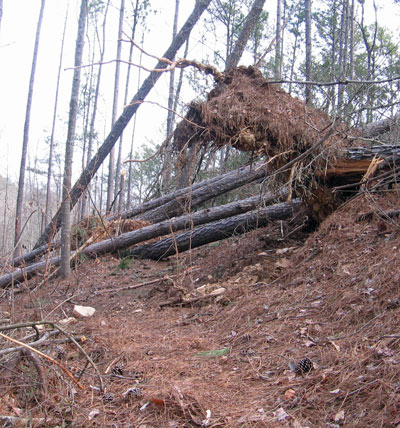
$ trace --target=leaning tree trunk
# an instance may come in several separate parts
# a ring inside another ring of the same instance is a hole
[[[226,66],[226,70],[228,70],[236,67],[238,64],[246,46],[248,40],[257,23],[259,17],[262,11],[265,1],[266,0],[255,0],[246,18],[243,28],[233,49],[227,60]]]
[[[78,27],[78,33],[76,43],[73,81],[72,86],[70,104],[67,138],[65,152],[65,160],[62,197],[61,212],[60,216],[62,220],[61,233],[61,274],[64,279],[70,275],[70,243],[71,221],[70,217],[71,205],[71,192],[73,151],[76,129],[76,125],[78,110],[78,103],[80,84],[81,68],[84,45],[84,40],[86,23],[87,7],[87,0],[82,0],[81,5]]]
[[[154,223],[158,222],[166,218],[170,218],[185,213],[189,213],[196,207],[200,206],[205,202],[215,197],[241,186],[264,178],[267,174],[267,168],[260,168],[258,169],[245,169],[243,174],[233,179],[227,178],[217,181],[211,185],[207,186],[203,186],[196,190],[185,194],[181,197],[178,197],[163,205],[140,216],[141,219]]]
[[[165,206],[172,201],[192,198],[193,196],[197,197],[201,193],[203,193],[205,188],[210,189],[208,193],[212,193],[221,187],[221,183],[224,183],[229,186],[235,186],[225,191],[228,191],[248,183],[252,182],[252,178],[248,175],[253,171],[262,170],[262,175],[253,179],[261,178],[265,176],[266,170],[260,167],[263,164],[256,164],[254,165],[242,167],[224,174],[199,182],[187,187],[175,191],[158,198],[150,200],[118,215],[111,216],[106,218],[108,220],[113,220],[131,218],[144,214],[151,210],[154,210],[164,205]]]
[[[45,4],[45,0],[42,0],[37,27],[31,71],[29,85],[24,127],[22,153],[21,158],[18,189],[15,219],[15,229],[14,246],[15,250],[14,255],[17,256],[21,255],[21,251],[22,247],[21,242],[21,233],[22,217],[24,194],[25,171],[26,167],[27,150],[29,137],[30,119],[33,95],[34,84],[39,45],[41,27]]]
[[[181,252],[236,235],[243,234],[253,229],[265,226],[272,221],[278,219],[282,220],[291,217],[300,207],[301,201],[297,201],[282,203],[269,207],[263,208],[215,222],[211,223],[176,236],[171,237],[158,242],[140,246],[133,249],[130,254],[135,257],[157,260],[176,254],[177,252]]]
[[[94,175],[116,142],[134,114],[160,77],[161,73],[157,71],[152,71],[140,88],[129,104],[125,107],[123,112],[112,128],[110,133],[107,137],[102,145],[87,167],[83,172],[71,190],[71,208],[75,205],[86,188]],[[176,53],[185,42],[194,26],[211,1],[212,0],[198,0],[193,11],[172,43],[162,57],[172,60]],[[35,247],[42,245],[49,240],[50,234],[53,229],[56,231],[60,228],[60,217],[58,211],[37,242]],[[160,60],[154,69],[159,69],[166,68],[167,64]]]

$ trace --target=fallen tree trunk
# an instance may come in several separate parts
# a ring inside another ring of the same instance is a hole
[[[189,213],[195,208],[201,205],[205,202],[215,197],[234,189],[261,179],[267,177],[267,171],[266,167],[262,167],[256,168],[249,166],[248,167],[226,174],[219,180],[213,183],[202,186],[194,191],[186,192],[180,197],[176,198],[165,204],[140,216],[139,219],[148,221],[152,223],[156,223],[168,218],[174,217],[185,212]]]
[[[167,218],[171,218],[196,207],[216,196],[263,178],[267,175],[267,172],[260,162],[258,164],[242,167],[211,179],[196,183],[192,186],[172,192],[159,198],[144,203],[119,215],[107,217],[109,221],[116,220],[120,218],[125,219],[134,217],[140,215],[141,219],[154,223],[159,222]],[[17,266],[23,263],[28,263],[39,257],[46,252],[49,244],[45,244],[22,256],[14,259],[9,264]],[[60,243],[55,243],[51,248],[58,248]]]
[[[181,252],[236,235],[242,234],[256,228],[265,226],[273,220],[290,218],[300,207],[302,202],[296,199],[295,201],[278,204],[270,207],[263,208],[215,222],[203,226],[176,236],[171,237],[158,242],[144,245],[135,248],[129,253],[134,257],[158,260],[175,254]]]
[[[30,252],[18,257],[13,258],[9,263],[13,266],[18,266],[22,264],[29,263],[39,257],[43,255],[48,249],[49,251],[49,246],[50,245],[46,244],[44,245],[39,247],[35,249]],[[58,241],[56,242],[51,244],[50,246],[50,250],[52,250],[60,247],[61,243],[62,242]]]
[[[117,141],[130,120],[162,74],[159,70],[166,68],[168,64],[164,61],[160,60],[154,69],[145,80],[136,94],[128,105],[124,109],[122,114],[114,124],[110,132],[96,154],[91,160],[74,185],[71,191],[71,209],[72,209],[88,186],[92,178]],[[174,38],[163,57],[172,60],[180,48],[185,42],[189,36],[192,29],[203,13],[209,5],[211,0],[197,0],[191,14],[179,32]],[[51,233],[56,233],[59,229],[61,224],[60,211],[59,209],[37,242],[35,248],[40,246],[49,241]]]
[[[14,283],[21,282],[32,277],[33,276],[42,271],[48,266],[59,266],[61,258],[58,256],[50,259],[33,264],[23,268],[19,268],[7,274],[0,277],[0,288],[5,288]]]
[[[361,135],[365,138],[373,138],[385,133],[390,132],[395,125],[399,126],[400,120],[400,113],[398,113],[391,118],[385,119],[375,122],[369,124],[360,129]]]
[[[250,211],[258,206],[265,206],[287,195],[287,191],[285,190],[274,194],[270,194],[263,197],[256,196],[221,206],[203,210],[198,212],[167,220],[130,232],[122,234],[117,237],[106,240],[90,245],[82,252],[91,256],[119,250],[127,248],[138,243],[165,235],[184,229],[204,224]]]
[[[187,228],[215,221],[219,219],[246,212],[253,209],[257,206],[267,205],[280,198],[286,197],[288,191],[284,190],[283,191],[262,196],[256,196],[221,206],[203,210],[199,212],[168,220],[111,238],[88,246],[80,252],[91,257],[102,254],[124,249],[141,242],[178,231]],[[6,275],[0,276],[0,288],[5,288],[13,282],[18,282],[30,278],[47,267],[52,266],[58,266],[60,263],[60,257],[54,257],[47,261],[42,261],[31,265],[25,268],[20,268]]]
[[[229,183],[236,186],[234,188],[242,186],[243,177],[260,168],[262,164],[258,162],[258,164],[246,166],[236,169],[210,179],[195,183],[192,185],[169,193],[161,197],[151,200],[124,212],[119,214],[107,217],[106,220],[116,220],[120,218],[126,219],[141,215],[145,218],[146,213],[169,203],[174,200],[190,199],[201,193],[200,189],[208,188],[211,192],[213,188],[217,188],[221,187],[217,183]],[[264,177],[266,173],[264,169],[264,175],[261,176]],[[247,178],[251,181],[251,176]]]

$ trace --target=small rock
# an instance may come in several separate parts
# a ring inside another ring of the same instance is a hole
[[[88,318],[93,316],[95,312],[95,308],[88,306],[86,306],[74,305],[73,311],[73,315],[78,318]]]

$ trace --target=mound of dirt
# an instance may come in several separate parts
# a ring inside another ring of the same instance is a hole
[[[225,243],[195,250],[166,262],[132,261],[128,266],[109,256],[89,261],[79,266],[72,279],[49,283],[35,293],[17,295],[1,301],[3,317],[10,325],[20,321],[46,319],[60,320],[71,315],[73,304],[92,305],[97,311],[91,319],[78,320],[64,328],[79,341],[102,375],[104,390],[100,392],[98,375],[73,343],[63,341],[60,335],[49,337],[40,349],[57,360],[79,379],[84,391],[53,364],[32,358],[9,350],[12,344],[3,340],[0,351],[1,398],[0,415],[35,418],[33,426],[110,427],[279,427],[391,427],[400,425],[400,391],[398,373],[400,361],[400,295],[399,217],[384,214],[398,207],[398,194],[381,196],[368,194],[351,201],[325,220],[304,243],[304,235],[293,235],[285,239],[288,225],[278,223]],[[159,307],[179,295],[200,295],[201,291],[225,288],[225,293],[187,305]],[[13,337],[34,336],[30,328],[4,332]],[[311,371],[291,370],[301,361],[306,369],[308,360],[312,363]]]

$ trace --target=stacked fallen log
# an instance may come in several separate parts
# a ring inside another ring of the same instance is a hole
[[[252,165],[248,165],[210,179],[199,182],[185,188],[177,190],[161,197],[144,203],[122,213],[114,216],[107,217],[106,220],[112,221],[119,219],[125,219],[137,217],[139,219],[148,221],[152,223],[156,223],[168,218],[180,215],[185,212],[190,212],[203,204],[207,201],[236,188],[261,180],[267,176],[267,168],[260,163]],[[29,263],[40,258],[49,248],[59,248],[60,242],[51,245],[45,244],[22,256],[14,259],[10,261],[10,265],[15,266]]]
[[[140,258],[147,258],[155,260],[159,260],[172,255],[213,242],[228,238],[234,235],[238,235],[243,234],[257,228],[265,226],[275,220],[283,220],[290,217],[299,210],[302,203],[299,199],[294,201],[283,203],[263,208],[215,222],[206,225],[189,231],[179,235],[170,237],[161,241],[134,248],[130,253],[132,256]]]
[[[189,229],[202,224],[213,222],[219,219],[228,218],[241,213],[245,213],[253,209],[258,206],[263,207],[287,196],[287,190],[262,196],[256,196],[221,206],[207,209],[198,212],[167,220],[136,230],[122,234],[116,237],[92,244],[81,250],[79,254],[86,255],[90,257],[94,257],[98,255],[125,249],[142,242],[182,230]],[[40,272],[52,266],[58,266],[60,263],[60,257],[52,257],[51,259],[39,262],[25,267],[19,268],[7,274],[0,277],[0,288],[4,288],[15,282],[20,282],[31,277]],[[275,216],[282,214],[286,219],[289,211],[279,209],[275,211],[272,205],[271,209]],[[250,221],[254,224],[254,213],[249,216]],[[258,227],[262,227],[262,220]],[[78,253],[74,252],[72,258]],[[294,211],[290,209],[290,214]],[[229,233],[225,236],[230,236]]]

